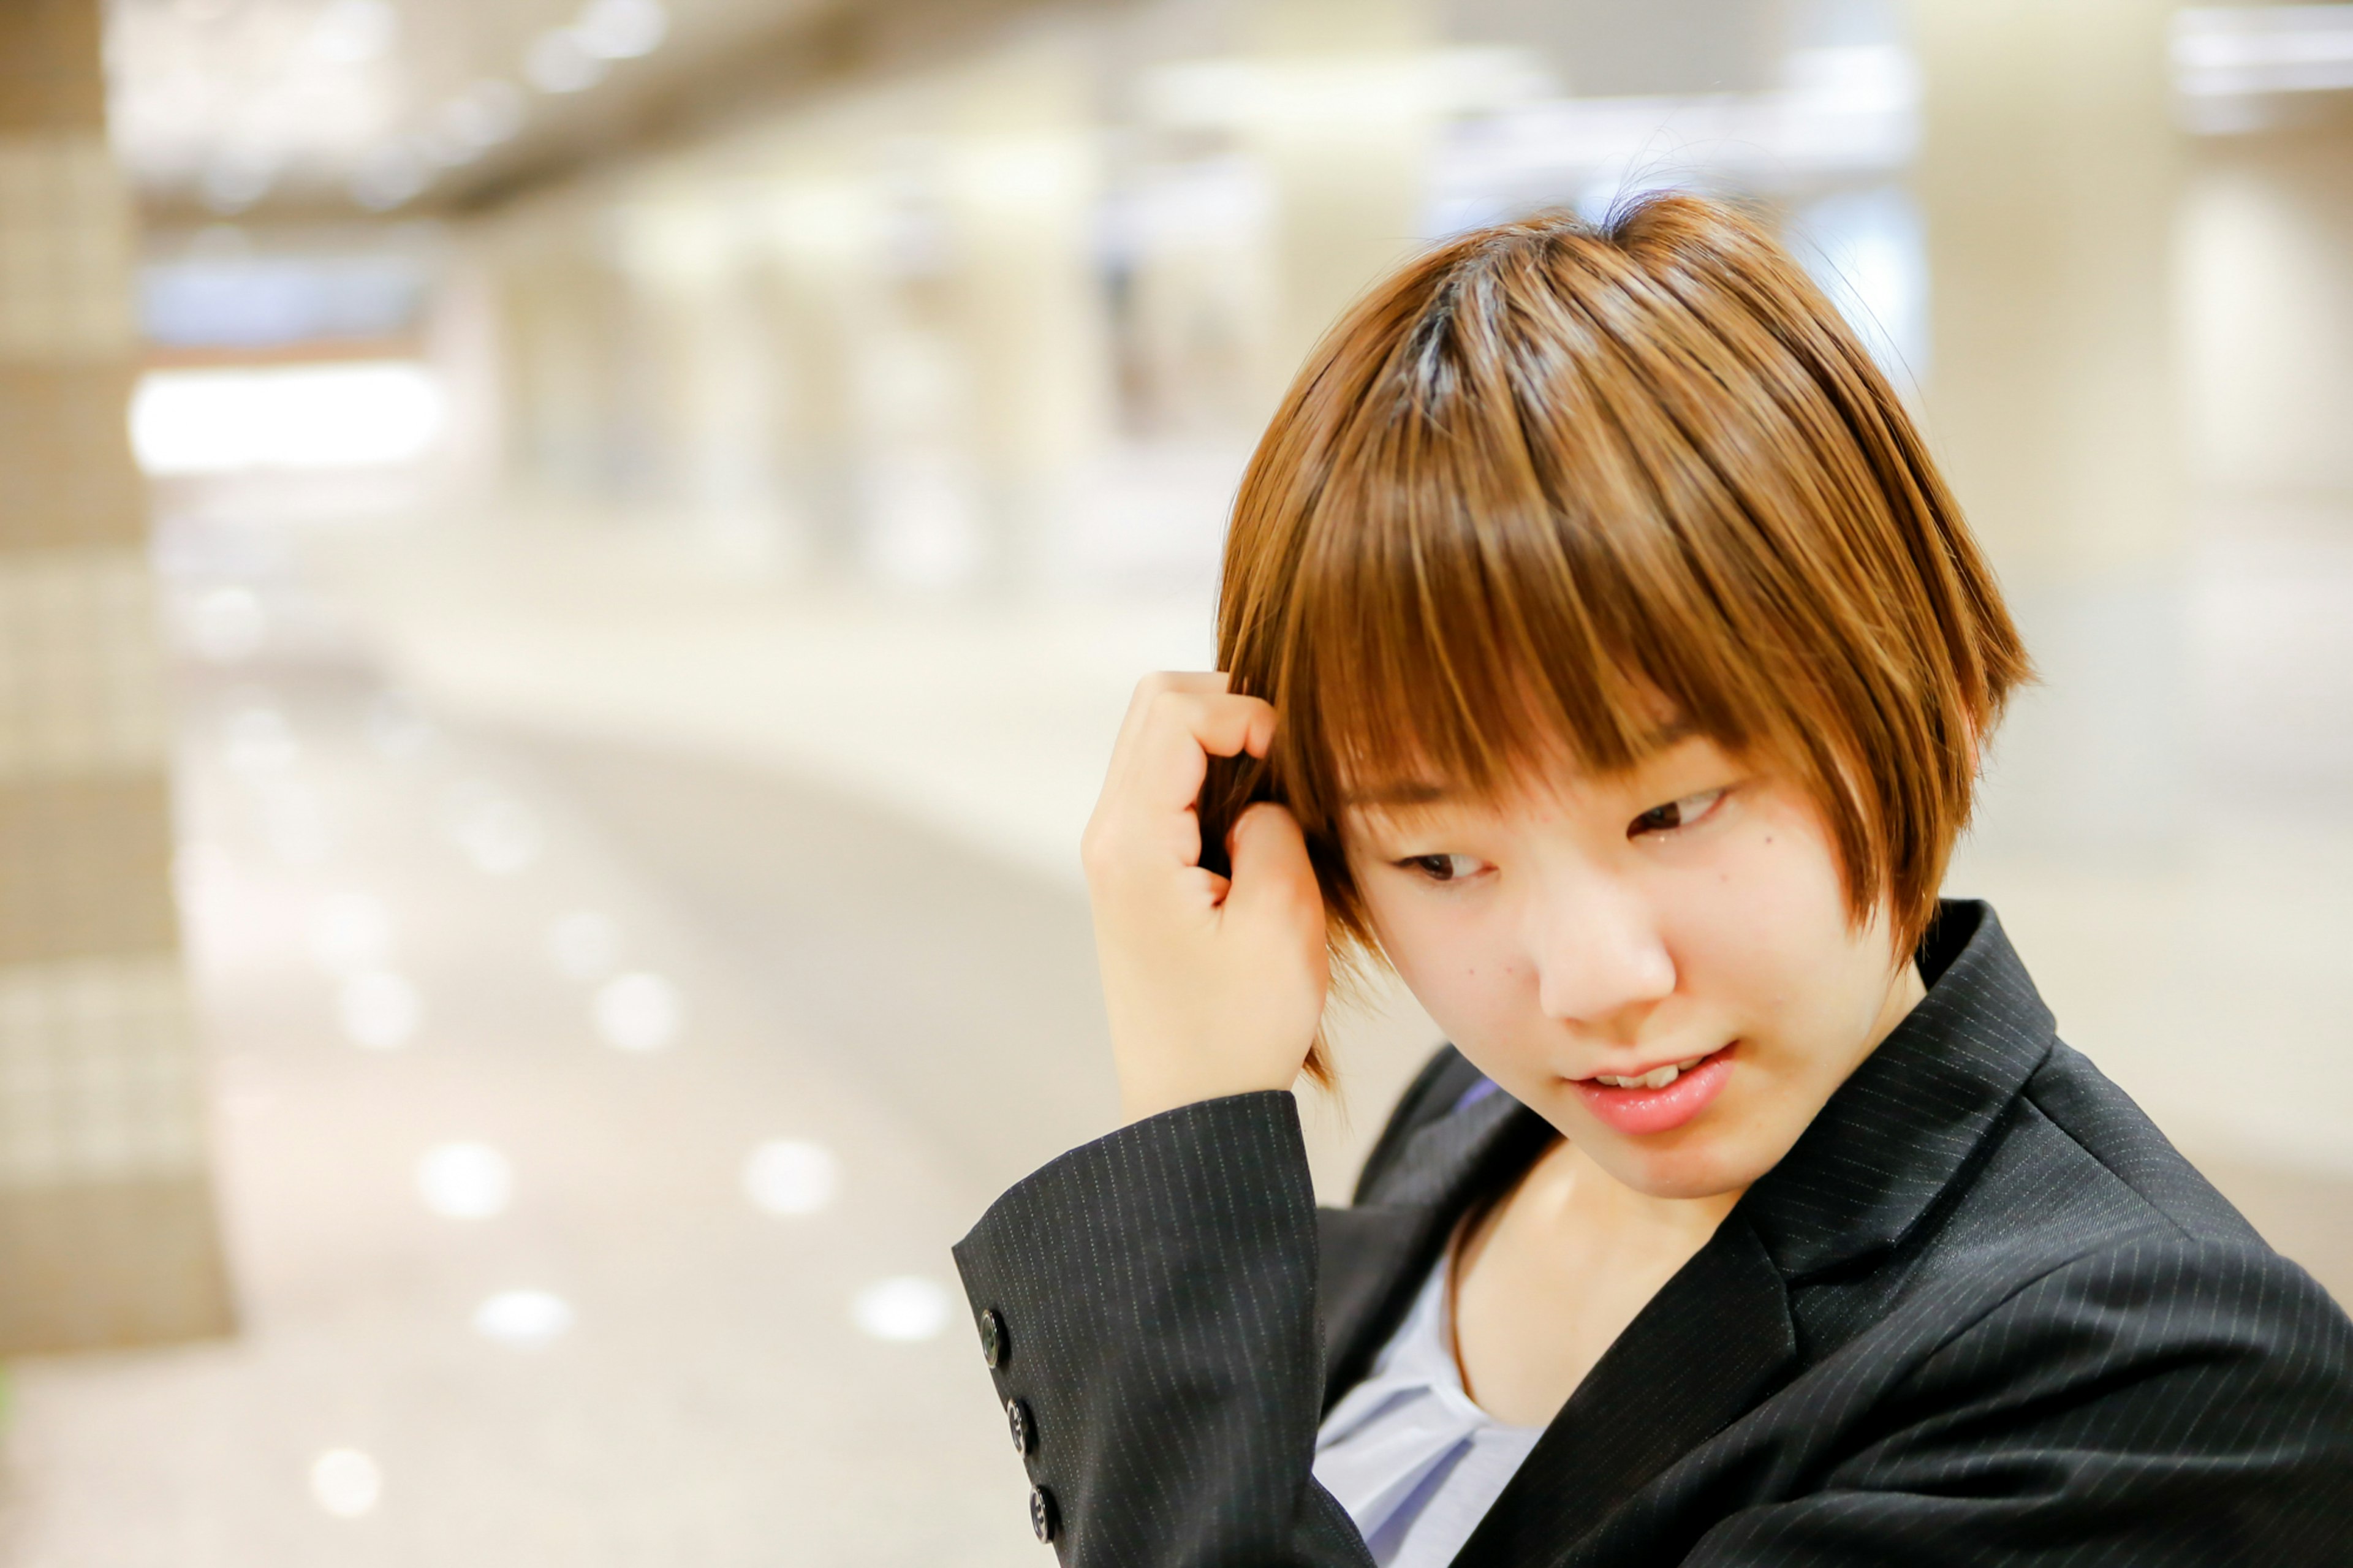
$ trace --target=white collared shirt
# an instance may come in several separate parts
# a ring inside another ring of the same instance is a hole
[[[1505,1426],[1477,1407],[1463,1388],[1453,1350],[1447,1257],[1441,1256],[1400,1325],[1379,1353],[1369,1375],[1335,1405],[1318,1430],[1314,1477],[1346,1509],[1381,1568],[1441,1568],[1451,1562],[1542,1435],[1543,1428]]]

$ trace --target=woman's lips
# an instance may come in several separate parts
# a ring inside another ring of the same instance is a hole
[[[1589,1079],[1574,1080],[1574,1086],[1588,1110],[1600,1121],[1620,1132],[1638,1136],[1667,1131],[1691,1121],[1721,1091],[1732,1069],[1735,1043],[1717,1049],[1662,1089],[1605,1086]]]

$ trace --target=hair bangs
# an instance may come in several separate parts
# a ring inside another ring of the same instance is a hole
[[[1653,642],[1617,610],[1634,600],[1608,542],[1573,536],[1535,481],[1534,469],[1493,463],[1499,431],[1458,427],[1485,423],[1490,405],[1461,397],[1376,425],[1309,521],[1290,640],[1297,659],[1284,679],[1293,721],[1278,733],[1278,767],[1293,807],[1319,830],[1336,834],[1349,805],[1409,799],[1437,789],[1492,797],[1558,768],[1608,773],[1636,763],[1681,711],[1640,652]]]

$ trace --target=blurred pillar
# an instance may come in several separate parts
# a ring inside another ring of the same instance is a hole
[[[476,251],[461,249],[441,256],[427,329],[427,354],[441,382],[448,405],[443,448],[437,463],[439,486],[455,498],[472,500],[494,492],[508,459],[507,402],[500,356],[500,307],[496,273]]]
[[[1113,391],[1107,306],[1094,256],[1094,212],[1100,175],[1090,80],[1082,58],[1050,42],[1011,50],[969,72],[951,120],[944,171],[953,250],[952,307],[968,382],[967,416],[986,528],[983,574],[1001,586],[1025,583],[1048,569],[1083,469],[1109,435]]]
[[[627,463],[617,411],[622,375],[616,322],[624,304],[622,286],[575,222],[549,234],[526,233],[501,240],[499,248],[504,342],[504,381],[512,458],[527,486],[579,500],[605,498],[624,479]]]
[[[2179,143],[2169,116],[2166,0],[1912,0],[1924,80],[1924,144],[1916,178],[1928,235],[1934,364],[1926,398],[1931,434],[2021,615],[2045,685],[2026,696],[1998,743],[1983,832],[1989,844],[2073,854],[2138,856],[2168,846],[2180,826],[2189,760],[2182,718],[2184,496],[2172,356],[2171,259]]]
[[[1240,121],[1246,142],[1267,172],[1272,189],[1276,300],[1267,375],[1269,410],[1312,347],[1350,301],[1413,251],[1419,239],[1435,105],[1427,70],[1427,0],[1271,0],[1253,15],[1251,41],[1261,67],[1253,89],[1261,101],[1243,108]]]
[[[2345,426],[2353,402],[2353,122],[2217,139],[2204,142],[2185,199],[2184,247],[2185,384],[2189,395],[2199,489],[2239,510],[2343,512],[2353,509],[2353,445]]]
[[[881,297],[887,287],[881,193],[875,181],[846,171],[803,170],[782,180],[766,209],[765,310],[782,384],[774,408],[780,477],[802,554],[819,573],[845,574],[858,563],[866,511],[862,490],[868,451],[866,362],[884,313]]]
[[[648,459],[648,498],[673,511],[701,540],[742,565],[762,567],[773,562],[777,545],[768,469],[770,389],[758,312],[754,306],[743,233],[728,205],[706,190],[655,195],[622,209],[622,254],[629,285],[638,370],[635,407]]]
[[[124,409],[138,351],[132,309],[132,219],[105,136],[100,0],[16,0],[0,9],[0,1354],[171,1340],[227,1331],[232,1318],[206,1169],[198,1068],[179,956],[169,873],[172,834],[154,596],[144,552],[145,500],[126,440]]]

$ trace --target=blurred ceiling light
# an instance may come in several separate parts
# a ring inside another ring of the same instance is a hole
[[[337,63],[356,64],[376,59],[388,52],[397,37],[398,15],[387,0],[330,0],[319,14],[310,37],[310,48],[317,58]]]
[[[2192,98],[2241,97],[2279,93],[2353,89],[2353,5],[2183,8],[2175,15],[2171,50],[2179,91]]]
[[[163,475],[223,473],[261,468],[301,469],[371,467],[415,461],[433,448],[446,413],[439,382],[427,368],[413,363],[387,361],[248,369],[153,371],[142,376],[132,400],[131,418],[133,448],[147,473]]]
[[[533,86],[549,94],[565,94],[585,90],[601,81],[609,69],[604,58],[592,53],[572,29],[559,29],[543,35],[533,43],[525,58],[524,73]]]
[[[526,103],[522,91],[508,81],[492,79],[479,81],[445,105],[440,117],[442,126],[452,134],[478,148],[487,149],[511,140],[520,130],[525,118]]]
[[[670,27],[669,15],[658,0],[589,0],[571,30],[582,47],[592,55],[607,59],[636,58],[650,53],[664,41]]]
[[[1141,86],[1146,118],[1180,129],[1224,130],[1269,121],[1320,121],[1357,117],[1375,109],[1386,116],[1444,115],[1490,110],[1545,98],[1555,87],[1541,63],[1525,50],[1500,47],[1468,47],[1418,53],[1373,53],[1284,62],[1232,58],[1169,64],[1146,72]]]

